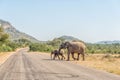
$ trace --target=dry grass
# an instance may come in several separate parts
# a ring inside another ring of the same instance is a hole
[[[0,65],[4,63],[14,52],[3,52],[1,53],[0,54]]]
[[[87,59],[85,61],[79,60],[81,61],[74,61],[78,64],[80,64],[84,66],[90,67],[102,70],[112,73],[114,73],[120,75],[120,55],[116,54],[117,55],[107,54],[89,54],[88,56],[87,54],[85,58]]]

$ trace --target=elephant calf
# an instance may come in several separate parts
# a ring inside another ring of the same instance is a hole
[[[51,59],[55,60],[55,59],[57,56],[60,61],[60,59],[59,55],[62,57],[61,60],[65,59],[64,54],[63,56],[63,52],[60,52],[59,50],[55,50],[51,52]],[[52,56],[52,55],[54,55],[53,59]]]

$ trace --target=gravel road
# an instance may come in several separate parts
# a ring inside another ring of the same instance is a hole
[[[120,76],[113,74],[97,70],[83,67],[83,66],[73,63],[70,61],[69,61],[51,60],[49,55],[43,53],[43,54],[28,53],[26,50],[27,49],[21,49],[10,57],[9,57],[5,63],[0,66],[0,80],[120,80]]]

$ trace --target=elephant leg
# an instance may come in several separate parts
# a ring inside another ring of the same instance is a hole
[[[61,60],[65,59],[64,55],[62,54],[60,54],[62,58],[61,59]]]
[[[71,60],[70,59],[70,52],[68,52],[68,56],[67,61]]]
[[[59,60],[60,60],[59,54],[57,55]]]
[[[85,57],[84,53],[82,54],[83,58],[83,62],[85,59],[84,57]]]
[[[61,56],[61,60],[63,60],[63,56],[64,55],[60,54]]]
[[[79,60],[80,53],[78,53],[77,61],[78,60]]]
[[[55,59],[55,53],[53,59],[54,61]]]
[[[61,56],[61,60],[63,60],[63,57],[61,53],[58,54]]]
[[[72,54],[72,58],[75,60],[77,59],[74,57],[74,53],[70,53]]]
[[[55,60],[55,57],[58,55],[54,54],[53,60]]]
[[[65,60],[65,57],[62,53],[62,55]]]
[[[51,60],[52,58],[52,52],[50,56],[51,56]]]

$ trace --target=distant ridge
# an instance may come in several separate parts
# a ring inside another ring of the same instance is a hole
[[[0,19],[0,26],[4,28],[5,32],[9,34],[10,36],[11,41],[12,40],[16,40],[21,39],[23,38],[28,40],[32,42],[36,42],[34,43],[39,42],[40,42],[40,41],[33,37],[25,33],[21,32],[15,28],[8,22]]]
[[[98,44],[118,44],[116,43],[120,44],[120,40],[116,40],[112,41],[102,41],[95,43]]]
[[[66,41],[82,41],[80,40],[79,39],[72,36],[69,36],[65,35],[60,37],[58,37],[65,40]]]

